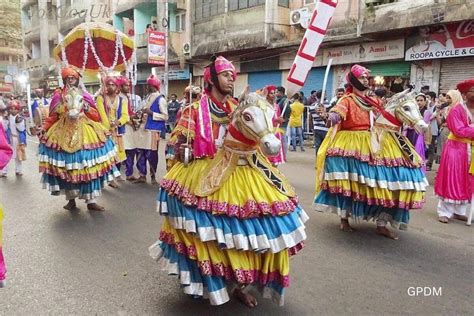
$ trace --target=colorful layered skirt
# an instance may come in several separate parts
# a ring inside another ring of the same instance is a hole
[[[2,248],[3,243],[2,245],[3,221],[3,211],[1,203],[0,206],[0,288],[4,287],[5,281],[6,269],[3,255]]]
[[[296,197],[283,194],[270,179],[272,175],[284,181],[283,176],[262,156],[265,172],[249,165],[238,165],[219,186],[217,190],[206,196],[196,196],[197,187],[208,170],[211,159],[196,160],[186,167],[178,161],[162,180],[158,200],[159,211],[165,217],[158,241],[150,247],[150,255],[163,263],[163,268],[170,275],[178,275],[184,293],[197,297],[209,298],[211,305],[219,305],[229,301],[229,292],[237,286],[253,285],[260,290],[264,297],[272,299],[282,306],[284,299],[284,289],[289,286],[289,258],[300,250],[306,237],[304,224],[308,218],[305,212],[298,204]]]
[[[423,161],[416,152],[413,146],[406,137],[394,132],[384,132],[379,139],[378,148],[374,149],[372,134],[368,131],[349,131],[343,130],[337,132],[332,139],[329,135],[322,145],[324,149],[318,153],[318,159],[324,159],[324,165],[318,164],[321,179],[319,191],[315,199],[315,209],[321,211],[331,211],[337,213],[343,218],[351,216],[355,219],[374,220],[380,219],[388,221],[395,228],[405,229],[409,221],[409,210],[422,208],[424,196],[428,182],[422,170]]]
[[[116,166],[116,146],[102,125],[85,117],[75,121],[69,120],[65,116],[50,128],[42,138],[39,148],[39,169],[42,174],[43,187],[48,190],[54,195],[68,193],[69,196],[75,196],[82,199],[92,199],[100,195],[102,188],[120,174]]]

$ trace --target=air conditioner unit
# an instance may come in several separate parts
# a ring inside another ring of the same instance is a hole
[[[304,28],[306,28],[309,26],[309,22],[311,17],[311,13],[309,9],[307,8],[299,8],[301,9],[294,10],[290,12],[290,25],[300,25]]]
[[[189,42],[187,42],[183,44],[183,54],[186,55],[190,55],[191,53],[191,46]]]

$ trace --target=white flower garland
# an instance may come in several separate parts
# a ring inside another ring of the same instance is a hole
[[[136,82],[136,65],[135,61],[136,59],[135,50],[133,50],[131,58],[128,60],[126,59],[125,54],[122,38],[119,31],[117,29],[115,32],[116,37],[115,42],[114,57],[112,65],[109,67],[105,66],[101,60],[98,55],[92,38],[90,32],[90,31],[87,27],[84,31],[84,42],[83,61],[80,73],[83,74],[86,68],[87,62],[89,57],[88,55],[89,45],[93,56],[101,71],[109,72],[113,71],[116,67],[118,63],[118,59],[119,53],[122,58],[125,68],[128,73],[132,75],[132,82]],[[61,49],[61,56],[62,62],[66,67],[69,66],[69,62],[68,62],[64,44],[64,40],[60,41]]]

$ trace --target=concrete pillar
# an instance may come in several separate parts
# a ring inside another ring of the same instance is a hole
[[[266,45],[270,44],[271,33],[273,30],[273,25],[275,18],[275,13],[277,12],[278,8],[278,0],[266,0],[265,3],[265,22],[264,37],[264,41]]]
[[[38,0],[38,11],[39,19],[40,39],[40,46],[41,58],[50,58],[49,38],[49,34],[48,11],[47,0]]]

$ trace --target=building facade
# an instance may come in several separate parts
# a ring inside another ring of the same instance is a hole
[[[25,83],[20,80],[22,75],[23,65],[23,53],[21,41],[20,22],[20,1],[18,0],[9,1],[5,0],[0,0],[0,12],[3,18],[0,22],[0,94],[19,94],[23,91],[21,85]]]

